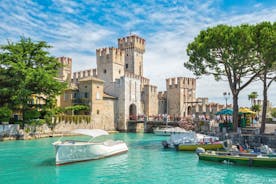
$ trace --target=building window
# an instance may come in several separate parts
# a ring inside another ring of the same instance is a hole
[[[97,112],[98,116],[100,112],[98,109]]]
[[[128,67],[128,64],[125,65],[127,70]]]
[[[96,99],[99,100],[100,100],[100,96],[99,92],[96,92]]]
[[[106,73],[107,73],[107,70],[105,68],[103,72]]]
[[[88,98],[88,93],[86,91],[84,94],[85,99],[86,98]]]
[[[119,70],[119,75],[121,72],[121,70]]]

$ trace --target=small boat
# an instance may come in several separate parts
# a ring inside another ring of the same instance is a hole
[[[76,162],[91,160],[98,159],[111,156],[114,155],[123,153],[128,151],[128,149],[127,144],[120,140],[115,141],[113,140],[109,140],[98,142],[92,142],[93,138],[109,134],[105,131],[100,129],[77,129],[73,131],[71,132],[73,133],[80,134],[90,136],[92,137],[92,139],[88,141],[80,141],[70,140],[60,141],[60,140],[53,143],[52,143],[55,147],[56,165],[60,165],[69,163]]]
[[[188,132],[184,129],[179,127],[171,127],[161,128],[157,127],[157,128],[153,130],[154,134],[156,135],[169,136],[173,134],[182,134]]]
[[[204,152],[198,153],[199,160],[203,160],[208,161],[218,162],[230,164],[234,164],[241,165],[259,167],[276,167],[276,159],[275,157],[271,157],[267,155],[260,155],[249,153],[240,153],[234,152],[236,153],[228,152],[224,152],[210,151],[206,151],[208,152],[202,151]]]
[[[182,151],[194,151],[199,147],[201,147],[207,150],[216,150],[225,148],[223,146],[223,142],[221,141],[217,141],[219,142],[208,143],[204,143],[186,144],[188,143],[184,144],[180,144],[177,146],[177,150]]]
[[[186,131],[186,133],[178,134],[173,134],[171,135],[169,140],[161,142],[165,149],[166,148],[176,148],[177,150],[184,151],[195,151],[198,147],[202,147],[207,150],[215,150],[223,148],[223,142],[218,140],[220,139],[218,137],[210,136],[193,132],[194,131]]]

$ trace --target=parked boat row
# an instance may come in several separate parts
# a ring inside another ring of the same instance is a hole
[[[233,164],[250,166],[263,167],[276,167],[276,153],[273,153],[271,149],[267,146],[263,146],[260,148],[260,152],[256,153],[251,150],[243,150],[242,146],[238,145],[238,147],[232,145],[230,140],[223,141],[219,141],[219,137],[210,136],[196,133],[192,131],[188,131],[178,134],[171,134],[169,139],[165,141],[161,141],[164,148],[174,148],[180,151],[194,151],[198,154],[199,160],[218,162],[229,164]]]
[[[258,153],[248,150],[244,152],[231,145],[231,142],[227,141],[220,141],[218,137],[195,133],[194,131],[183,131],[181,130],[176,133],[172,133],[167,141],[162,142],[164,148],[174,148],[180,151],[196,151],[200,161],[201,160],[231,164],[261,167],[276,167],[276,155],[268,146],[263,146]],[[56,165],[60,165],[75,162],[98,159],[115,155],[127,152],[128,150],[126,143],[120,140],[114,140],[96,141],[94,138],[108,135],[108,132],[98,129],[89,130],[87,129],[78,129],[71,132],[74,133],[90,136],[92,138],[88,141],[72,140],[67,140],[63,141],[59,140],[53,143],[55,149]],[[221,151],[224,147],[225,151]]]

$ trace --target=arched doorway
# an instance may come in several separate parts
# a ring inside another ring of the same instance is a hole
[[[188,115],[192,115],[192,107],[190,106],[188,106]]]
[[[129,120],[136,120],[136,117],[137,109],[135,104],[131,104],[129,108]]]

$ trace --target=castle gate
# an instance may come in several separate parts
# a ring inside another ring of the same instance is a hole
[[[129,108],[129,120],[135,120],[136,118],[137,112],[137,108],[135,104],[131,104]]]
[[[188,106],[188,115],[192,115],[192,107],[190,106]]]

